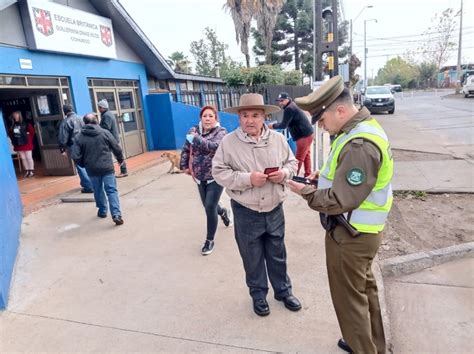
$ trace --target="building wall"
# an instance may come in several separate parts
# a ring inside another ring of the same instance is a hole
[[[153,143],[156,150],[170,150],[181,149],[185,141],[185,136],[189,129],[199,123],[199,116],[200,108],[198,107],[175,102],[172,101],[169,93],[151,94],[147,96],[146,101],[151,119],[151,127]],[[239,124],[237,115],[221,112],[219,112],[220,124],[230,132],[237,128]]]
[[[16,3],[0,11],[0,24],[1,28],[0,33],[0,43],[18,47],[27,48],[27,44],[23,29],[22,22],[20,14],[19,5]],[[114,31],[114,37],[116,45],[117,60],[129,61],[131,62],[142,63],[142,61],[136,54],[124,41],[116,31]],[[88,12],[100,16],[95,8],[86,0],[57,0],[53,2],[63,5],[68,4],[69,7]]]
[[[17,252],[22,220],[22,206],[18,186],[7,140],[4,124],[2,119],[0,119],[0,188],[1,192],[0,205],[0,302],[0,309],[6,308],[8,301],[9,289]]]
[[[118,79],[139,80],[142,97],[142,102],[146,102],[144,98],[148,92],[146,71],[143,64],[114,60],[85,57],[81,57],[51,53],[32,51],[25,49],[6,47],[0,45],[0,74],[32,75],[53,76],[64,76],[69,78],[72,97],[75,109],[80,114],[84,114],[92,111],[92,106],[87,81],[87,77],[99,78]],[[149,151],[153,149],[147,109],[144,105],[144,119]],[[32,70],[21,69],[19,63],[20,58],[27,59],[31,59],[33,68]]]

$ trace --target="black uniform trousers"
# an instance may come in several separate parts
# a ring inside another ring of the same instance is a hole
[[[231,199],[231,204],[234,216],[234,231],[236,240],[243,263],[246,275],[246,281],[250,294],[253,299],[265,299],[268,292],[268,288],[267,273],[276,296],[285,297],[292,294],[291,286],[291,282],[287,274],[286,254],[286,250],[284,242],[285,228],[285,224],[283,208],[281,204],[269,212],[258,212],[245,207]]]
[[[376,282],[371,268],[373,260],[381,242],[382,233],[376,234],[363,233],[355,238],[351,237],[345,228],[339,225],[331,231],[326,233],[325,241],[327,270],[332,300],[343,337],[355,354],[381,354],[386,352],[386,345]]]

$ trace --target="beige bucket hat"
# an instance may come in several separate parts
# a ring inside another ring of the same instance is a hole
[[[250,94],[245,94],[241,95],[240,99],[239,106],[231,107],[224,109],[225,112],[232,113],[237,113],[241,110],[248,109],[263,109],[265,112],[265,114],[269,114],[274,113],[280,111],[279,107],[272,105],[264,105],[263,95],[252,93],[248,93]]]

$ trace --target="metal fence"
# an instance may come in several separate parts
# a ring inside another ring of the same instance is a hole
[[[179,94],[175,91],[170,91],[171,95],[173,101],[201,107],[207,105],[211,105],[216,107],[220,110],[230,107],[238,105],[241,95],[248,92],[254,93],[258,93],[262,95],[266,104],[274,104],[277,97],[280,92],[287,92],[292,97],[300,97],[308,94],[312,91],[309,86],[294,86],[282,85],[278,86],[272,85],[258,85],[247,88],[243,87],[238,89],[228,88],[221,91],[181,91]]]

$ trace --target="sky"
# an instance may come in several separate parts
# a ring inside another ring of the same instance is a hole
[[[372,77],[390,59],[403,54],[408,49],[416,49],[424,39],[422,35],[431,25],[430,21],[435,15],[450,7],[458,11],[462,0],[342,0],[343,18],[347,20],[353,19],[353,50],[362,61],[363,56],[364,20],[367,20],[366,29],[368,56],[367,61],[367,76]],[[209,27],[215,30],[219,40],[229,45],[228,55],[237,62],[245,63],[245,58],[236,42],[234,25],[231,16],[223,7],[225,0],[120,0],[121,3],[162,55],[166,58],[175,51],[183,51],[192,62],[194,58],[189,51],[191,42],[203,38],[204,28]],[[474,62],[474,0],[464,0],[462,62]],[[457,62],[457,47],[446,64],[454,66]],[[459,33],[458,29],[453,39],[457,44]],[[362,68],[357,71],[362,74]]]

